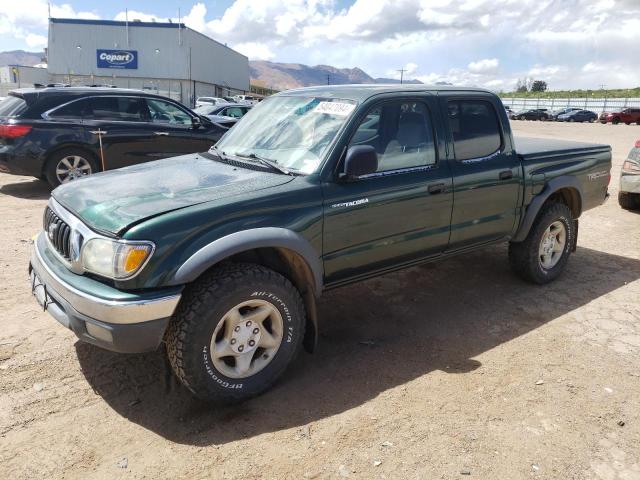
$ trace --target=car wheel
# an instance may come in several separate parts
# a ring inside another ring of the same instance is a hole
[[[632,210],[640,209],[640,194],[633,194],[625,192],[618,192],[618,203],[623,209]]]
[[[570,122],[574,122],[575,121],[574,118],[569,118],[568,122],[569,121]]]
[[[589,121],[589,123],[594,123],[595,119],[594,118],[590,118]]]
[[[635,122],[637,123],[635,124],[640,125],[640,119]]]
[[[260,265],[239,263],[224,265],[209,272],[194,284],[187,288],[166,334],[166,350],[172,369],[183,384],[197,397],[206,401],[238,401],[247,399],[264,391],[278,379],[300,351],[305,329],[305,309],[299,292],[285,277]]]
[[[612,124],[616,125],[620,123],[620,119],[619,118],[615,118],[612,120]]]
[[[81,177],[86,176],[99,171],[97,162],[94,158],[92,154],[82,149],[71,148],[58,151],[51,155],[46,164],[45,169],[45,176],[50,185],[54,188],[61,184],[69,182]]]
[[[561,275],[568,261],[575,239],[575,225],[571,211],[566,204],[559,203],[549,203],[542,208],[532,226],[527,238],[522,242],[512,242],[509,246],[509,258],[511,267],[515,273],[527,281],[538,284],[543,284],[551,282]]]
[[[631,122],[625,122],[624,121],[625,125],[630,125]]]

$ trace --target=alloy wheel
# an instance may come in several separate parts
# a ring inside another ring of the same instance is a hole
[[[216,327],[211,340],[210,349],[211,360],[217,370],[229,378],[247,378],[257,373],[268,365],[274,357],[282,342],[284,326],[283,318],[279,310],[272,304],[264,300],[250,300],[237,305],[226,313]]]
[[[566,243],[567,235],[567,231],[563,222],[557,220],[548,227],[542,237],[539,248],[539,253],[540,265],[546,270],[553,268],[559,261],[563,254]]]
[[[71,155],[62,158],[56,166],[56,177],[60,183],[66,183],[86,175],[90,175],[92,171],[91,165],[88,160],[83,157],[76,155]]]

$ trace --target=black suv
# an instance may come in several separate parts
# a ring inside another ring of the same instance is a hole
[[[46,180],[53,186],[102,170],[108,170],[162,158],[205,151],[218,141],[226,130],[171,99],[136,90],[86,87],[67,87],[62,88],[22,89],[10,93],[0,104],[0,172],[34,176]]]
[[[546,109],[530,109],[528,110],[524,110],[516,113],[515,118],[518,120],[539,120],[544,121],[549,119],[550,117],[549,111]]]

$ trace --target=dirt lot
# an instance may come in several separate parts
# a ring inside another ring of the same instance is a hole
[[[43,183],[29,178],[0,175],[0,217],[2,221],[0,332],[0,479],[75,478],[350,478],[497,479],[640,479],[640,215],[621,210],[615,200],[621,163],[640,133],[640,126],[585,125],[514,122],[517,134],[611,143],[614,159],[611,201],[581,217],[579,247],[562,279],[543,288],[523,283],[510,273],[504,245],[438,264],[425,265],[327,294],[321,305],[322,336],[318,353],[302,356],[283,381],[264,396],[238,406],[213,409],[194,400],[168,377],[162,354],[120,356],[77,342],[73,335],[40,310],[28,291],[27,269],[31,238],[40,228],[42,211],[50,192]]]

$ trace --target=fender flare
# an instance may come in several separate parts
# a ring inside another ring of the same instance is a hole
[[[218,239],[201,248],[188,258],[178,269],[169,283],[173,285],[184,284],[192,282],[213,265],[233,255],[257,248],[283,248],[293,251],[302,257],[311,271],[314,281],[313,289],[319,297],[323,287],[323,268],[319,254],[306,239],[299,234],[289,229],[273,227],[263,227],[236,232]]]
[[[580,202],[580,214],[582,209],[583,199],[583,194],[581,185],[575,176],[565,175],[555,178],[547,182],[543,190],[535,196],[527,208],[525,214],[515,235],[511,240],[513,242],[520,242],[525,240],[540,210],[549,197],[561,189],[566,188],[570,188],[577,191]]]

